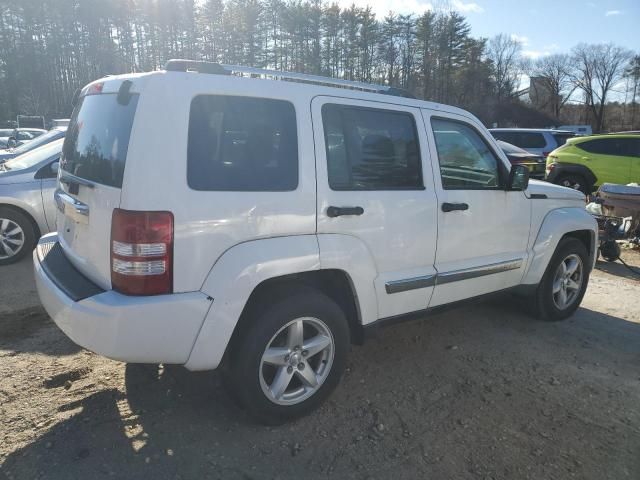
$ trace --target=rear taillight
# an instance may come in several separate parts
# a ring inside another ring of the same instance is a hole
[[[556,163],[555,162],[553,163],[550,162],[546,164],[546,169],[545,169],[547,177],[549,175],[552,170],[556,167]]]
[[[113,289],[127,295],[151,295],[171,293],[173,276],[172,270],[173,256],[173,216],[171,212],[142,211],[131,211],[119,209],[115,209],[112,216],[111,239],[111,281]]]
[[[542,155],[546,158],[549,154],[550,153],[549,151],[545,152],[543,151]]]

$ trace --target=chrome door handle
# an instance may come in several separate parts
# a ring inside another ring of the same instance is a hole
[[[466,203],[446,203],[446,202],[442,204],[441,208],[443,212],[449,212],[458,210],[461,211],[468,210],[470,206]]]
[[[326,213],[328,217],[333,218],[340,216],[354,216],[352,215],[358,216],[364,214],[364,209],[358,206],[354,207],[342,207],[328,206]]]

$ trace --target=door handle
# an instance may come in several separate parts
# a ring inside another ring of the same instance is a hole
[[[333,218],[340,216],[349,216],[354,215],[358,216],[364,214],[364,209],[358,206],[356,207],[342,207],[328,206],[326,213],[328,217]]]
[[[458,210],[462,211],[467,210],[469,209],[469,205],[466,203],[446,203],[446,202],[442,204],[441,208],[443,212],[449,212]]]

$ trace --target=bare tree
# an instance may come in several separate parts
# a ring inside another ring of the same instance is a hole
[[[490,39],[487,45],[487,58],[493,62],[493,74],[498,101],[505,98],[513,97],[517,93],[521,72],[521,55],[522,46],[520,42],[505,34],[500,34]]]
[[[639,92],[640,82],[640,55],[635,55],[625,70],[624,76],[630,81],[632,94],[631,97],[631,128],[634,129],[635,121],[637,102],[637,97]]]
[[[569,99],[577,87],[573,81],[573,66],[570,55],[565,54],[555,54],[539,58],[532,66],[530,72],[530,76],[536,79],[536,82],[532,81],[530,89],[540,87],[542,91],[533,93],[540,99],[539,107],[543,109],[548,108],[555,118],[559,118],[562,108]]]
[[[605,109],[607,99],[612,90],[621,79],[624,73],[626,65],[632,56],[632,52],[624,48],[610,44],[587,45],[583,43],[576,46],[573,50],[572,60],[576,69],[573,75],[573,80],[577,88],[583,91],[585,96],[585,103],[592,113],[596,123],[596,131],[602,131],[604,127]]]

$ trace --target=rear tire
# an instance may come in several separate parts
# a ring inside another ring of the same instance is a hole
[[[304,287],[291,287],[286,296],[274,295],[272,301],[264,301],[250,312],[242,332],[230,353],[225,383],[232,389],[231,396],[238,400],[248,413],[262,423],[276,425],[310,413],[323,403],[337,385],[344,370],[350,344],[349,329],[345,314],[333,300],[315,289]]]
[[[588,184],[587,180],[581,175],[577,174],[564,174],[558,178],[556,183],[559,185],[574,189],[580,191],[586,195],[589,195],[592,191],[592,186]]]
[[[569,237],[561,240],[557,247],[555,252],[535,293],[535,303],[537,316],[542,319],[552,321],[557,321],[565,319],[572,315],[578,308],[584,296],[588,284],[589,270],[589,256],[587,250],[582,242],[574,238]]]
[[[32,251],[35,246],[36,240],[36,234],[32,222],[27,216],[16,210],[4,207],[0,207],[0,266],[14,263],[19,261]]]

